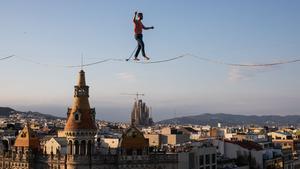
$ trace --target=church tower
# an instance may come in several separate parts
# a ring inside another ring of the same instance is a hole
[[[141,100],[139,100],[137,99],[134,103],[133,108],[131,114],[131,124],[135,126],[149,126],[153,125],[153,121],[151,117],[150,116],[150,110],[146,103]]]
[[[86,85],[85,77],[85,73],[82,69],[79,73],[78,83],[74,88],[74,98],[72,107],[68,108],[66,125],[64,129],[68,144],[67,151],[69,157],[67,163],[68,167],[70,164],[71,166],[67,168],[78,168],[74,166],[86,165],[90,163],[90,159],[93,153],[95,141],[95,137],[97,129],[95,122],[95,110],[93,107],[91,110],[88,98],[89,98],[89,86]]]

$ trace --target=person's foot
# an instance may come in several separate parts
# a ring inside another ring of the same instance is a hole
[[[147,60],[150,60],[150,58],[146,56],[143,57]]]
[[[136,57],[134,59],[134,60],[138,61],[141,60]]]

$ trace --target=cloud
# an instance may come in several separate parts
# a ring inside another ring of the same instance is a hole
[[[253,78],[259,74],[267,72],[273,71],[279,68],[279,66],[273,66],[255,67],[237,67],[231,66],[228,73],[228,79],[232,81],[248,80],[252,78]]]
[[[235,67],[231,67],[228,73],[228,79],[232,81],[234,81],[243,80],[247,78],[248,77],[244,75],[239,68]]]
[[[121,73],[117,73],[116,75],[118,79],[128,81],[135,81],[136,80],[136,76],[134,74],[127,72],[119,72]]]

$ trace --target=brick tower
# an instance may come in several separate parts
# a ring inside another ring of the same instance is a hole
[[[89,98],[89,86],[86,85],[85,77],[85,73],[82,69],[79,73],[79,77],[77,85],[74,88],[74,99],[72,108],[68,108],[67,119],[66,125],[64,131],[65,129],[65,134],[68,142],[67,153],[68,153],[67,158],[67,168],[88,168],[88,166],[91,166],[91,158],[93,154],[95,141],[95,137],[97,129],[95,122],[95,110],[93,107],[91,110],[88,98]]]

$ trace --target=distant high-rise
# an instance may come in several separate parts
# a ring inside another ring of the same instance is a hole
[[[136,101],[135,101],[131,115],[131,124],[137,126],[149,126],[153,125],[153,121],[151,117],[150,116],[150,110],[148,106],[142,100],[138,100]]]

